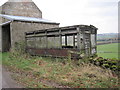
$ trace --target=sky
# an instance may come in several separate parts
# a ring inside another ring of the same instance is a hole
[[[44,19],[47,19],[55,22],[60,23],[60,27],[66,26],[77,25],[93,25],[98,28],[98,34],[103,33],[114,33],[118,32],[118,1],[120,0],[31,0],[35,2],[35,3],[42,12],[43,15],[42,15]],[[7,1],[9,0],[0,0],[0,5],[1,5]]]

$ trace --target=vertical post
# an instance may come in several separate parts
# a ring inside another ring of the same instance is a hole
[[[80,47],[79,46],[80,50],[80,54],[82,51],[82,47],[81,40],[82,34],[81,33],[81,29],[79,29],[79,33],[80,37],[79,41]]]
[[[46,40],[45,39],[46,47],[47,48],[48,48],[48,44],[47,37],[47,30],[45,30],[45,34]]]
[[[77,49],[81,50],[80,49],[80,29],[81,28],[77,27]]]
[[[75,34],[73,34],[73,48],[75,48]]]
[[[92,50],[91,39],[92,30],[90,30],[90,37],[89,41],[90,45],[89,55],[93,54],[92,53]]]
[[[62,39],[61,30],[60,28],[59,32],[60,44],[60,48],[62,48]]]
[[[95,29],[95,50],[97,54],[97,29]]]
[[[65,34],[65,46],[67,46],[67,36]]]
[[[83,39],[84,51],[85,56],[86,54],[86,49],[85,38],[85,31],[82,30],[83,35]]]

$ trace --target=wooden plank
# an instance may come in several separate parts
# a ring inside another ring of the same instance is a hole
[[[81,28],[77,27],[77,48],[80,49],[80,29]]]
[[[95,31],[95,46],[96,48],[95,49],[97,54],[97,28]]]
[[[73,48],[75,48],[75,34],[73,34]]]
[[[85,33],[82,29],[83,38],[83,42],[84,52],[85,54]]]
[[[65,34],[77,34],[77,31],[68,31],[64,32],[62,32],[60,33],[64,35]]]
[[[60,48],[62,48],[62,39],[61,30],[59,30],[59,34],[60,40]]]
[[[30,37],[42,37],[43,35],[43,37],[47,35],[48,36],[53,35],[57,36],[58,35],[59,37],[59,32],[53,32],[55,33],[51,32],[53,33],[46,33],[48,34],[44,33],[40,34],[41,33],[34,35],[35,34],[25,36],[29,38]],[[70,35],[77,34],[77,31],[72,32],[74,31],[70,32],[61,32],[62,35],[66,35],[64,34]]]
[[[67,46],[67,35],[65,35],[65,46]]]
[[[45,32],[46,41],[45,39],[46,47],[47,48],[48,48],[48,44],[47,33],[47,29]]]
[[[92,43],[91,38],[91,33],[90,35],[90,56],[92,53],[91,54],[92,50],[92,48],[91,41]]]

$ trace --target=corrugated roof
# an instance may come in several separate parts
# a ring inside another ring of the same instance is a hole
[[[52,21],[40,18],[28,17],[20,16],[16,16],[8,15],[0,14],[1,17],[8,19],[12,21],[16,20],[19,21],[23,21],[36,22],[49,23],[54,24],[58,24],[60,23],[52,22]]]

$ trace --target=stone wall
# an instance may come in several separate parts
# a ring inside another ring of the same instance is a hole
[[[59,27],[59,25],[57,24],[50,24],[40,23],[26,22],[25,22],[16,21],[12,22],[10,26],[11,28],[11,41],[13,48],[16,41],[17,42],[24,41],[25,39],[25,33],[24,35],[25,32],[38,30],[52,28]]]
[[[11,2],[9,1],[2,5],[0,9],[2,9],[2,12],[0,13],[8,15],[21,16],[31,17],[42,18],[42,13],[39,8],[35,5],[35,3],[30,0],[28,1],[30,2],[24,2],[25,0],[20,1],[22,2]]]

